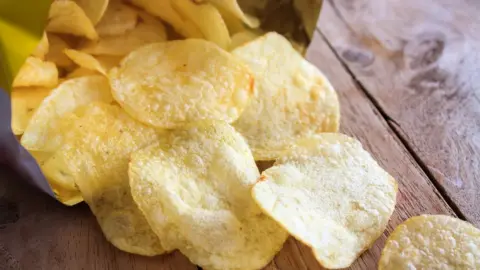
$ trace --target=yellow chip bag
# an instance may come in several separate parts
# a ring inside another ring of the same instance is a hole
[[[46,96],[50,93],[51,89],[47,88],[14,88],[11,94],[12,114],[12,129],[15,135],[22,135],[36,109]]]
[[[379,263],[379,270],[422,269],[480,269],[480,230],[469,223],[453,217],[441,215],[424,215],[411,218],[398,226],[388,238],[382,253]]]
[[[47,88],[56,86],[58,82],[58,71],[54,63],[44,61],[38,58],[32,57],[28,57],[26,61],[19,71],[13,82],[13,87],[47,87]]]
[[[158,238],[153,232],[142,214],[135,204],[131,196],[128,178],[128,165],[130,153],[157,140],[158,132],[136,121],[130,117],[117,105],[112,105],[101,103],[93,103],[77,112],[79,118],[72,127],[72,135],[44,164],[42,168],[47,178],[57,182],[73,181],[78,187],[84,199],[96,217],[105,236],[111,243],[121,250],[132,253],[149,256],[161,254],[165,252]]]
[[[83,36],[89,39],[97,39],[98,35],[91,20],[87,16],[83,10],[73,1],[54,1],[50,8],[49,17],[49,21],[46,28],[48,32],[68,34],[79,36]]]
[[[263,172],[258,183],[252,188],[252,195],[264,212],[280,223],[289,233],[312,249],[315,257],[323,267],[333,269],[349,267],[354,261],[382,235],[393,212],[396,201],[397,185],[394,179],[384,171],[358,141],[345,135],[337,133],[326,133],[298,141],[292,151],[275,162],[274,166]]]
[[[230,123],[239,117],[253,93],[253,79],[248,68],[234,57],[211,42],[202,40],[190,39],[191,40],[173,41],[154,44],[140,48],[124,58],[119,67],[112,69],[109,74],[113,96],[130,115],[144,123],[160,128],[175,128],[191,122],[202,120],[224,120]]]

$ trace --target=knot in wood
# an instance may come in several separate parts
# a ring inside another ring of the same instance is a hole
[[[446,83],[449,76],[448,72],[439,68],[435,67],[427,70],[419,72],[415,75],[413,77],[410,81],[409,86],[410,87],[418,91],[431,91],[439,89],[443,89],[446,87]]]
[[[404,53],[406,60],[407,64],[411,69],[415,69],[422,68],[429,66],[437,61],[441,56],[444,50],[445,46],[445,36],[441,33],[422,33],[412,40],[408,42],[404,49]]]
[[[341,54],[342,58],[349,62],[357,64],[363,67],[369,66],[370,65],[374,62],[375,58],[373,54],[371,52],[355,48],[351,48],[343,50]]]

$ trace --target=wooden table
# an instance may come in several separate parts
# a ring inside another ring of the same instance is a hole
[[[342,110],[342,132],[355,136],[399,182],[399,193],[395,212],[384,235],[353,265],[351,269],[375,269],[386,236],[400,223],[409,217],[421,214],[446,214],[460,217],[480,227],[480,20],[476,18],[480,10],[480,2],[475,0],[330,0],[325,3],[315,37],[307,58],[325,72],[340,95]],[[68,208],[21,184],[13,177],[2,175],[0,182],[0,269],[198,269],[179,253],[151,258],[129,255],[114,248],[105,241],[93,217],[85,205]],[[283,249],[266,269],[321,269],[308,248],[290,238]]]

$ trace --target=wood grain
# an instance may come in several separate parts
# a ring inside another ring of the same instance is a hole
[[[452,207],[469,221],[480,226],[480,155],[480,52],[480,20],[477,15],[480,8],[480,1],[416,0],[393,0],[389,1],[371,0],[339,0],[326,2],[319,24],[322,33],[351,72],[378,106],[391,125],[417,157],[419,162],[438,187],[448,198]]]

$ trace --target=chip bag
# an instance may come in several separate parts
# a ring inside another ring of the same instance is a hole
[[[145,32],[145,35],[152,33],[162,37],[153,39],[144,38],[129,47],[138,47],[148,42],[161,42],[167,34],[170,41],[178,36],[207,39],[228,51],[267,32],[276,32],[288,39],[301,54],[305,53],[311,41],[323,0],[289,0],[285,1],[271,0],[184,0],[176,2],[148,0],[104,0],[100,1],[76,0],[0,0],[0,165],[4,164],[19,174],[24,180],[68,206],[72,203],[66,203],[45,178],[40,168],[49,153],[38,151],[30,153],[19,144],[20,135],[12,132],[12,103],[10,93],[13,89],[13,82],[29,57],[37,57],[36,69],[24,75],[27,82],[20,86],[28,88],[26,92],[16,95],[26,100],[20,100],[20,105],[32,99],[28,95],[36,89],[55,89],[76,76],[92,75],[103,76],[124,57],[124,52],[115,53],[109,44],[106,52],[90,51],[110,40],[121,40],[124,47],[133,42],[131,37],[144,25],[151,26],[153,16],[156,23],[164,24],[168,31],[163,33]],[[25,117],[21,121],[28,122],[34,108],[30,105],[23,109]],[[72,95],[70,104],[74,104],[76,97]],[[52,66],[57,67],[58,75],[56,69],[43,69]],[[195,5],[206,5],[195,10]],[[216,24],[219,19],[223,24]]]

